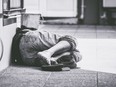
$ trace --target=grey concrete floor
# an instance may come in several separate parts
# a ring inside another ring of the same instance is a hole
[[[116,87],[116,74],[107,73],[91,71],[87,70],[79,69],[72,69],[69,71],[60,71],[54,72],[46,71],[42,71],[39,67],[35,67],[19,66],[10,66],[5,70],[0,73],[0,87]]]

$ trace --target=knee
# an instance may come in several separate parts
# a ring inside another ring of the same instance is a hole
[[[72,55],[76,62],[78,62],[82,60],[82,54],[81,56],[80,52],[74,51],[73,50]]]

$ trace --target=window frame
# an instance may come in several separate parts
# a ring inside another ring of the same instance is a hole
[[[20,7],[13,7],[9,6],[11,5],[10,1],[12,0],[3,0],[3,15],[6,19],[7,18],[13,15],[16,15],[20,14],[26,10],[24,8],[23,10],[24,4],[24,0],[20,0]],[[14,0],[14,1],[15,1],[16,0]],[[16,14],[14,14],[14,13],[15,13]]]
[[[24,0],[20,0],[20,7],[19,4],[16,8],[16,6],[14,6],[15,8],[10,7],[10,1],[12,0],[1,0],[4,1],[2,3],[2,7],[3,11],[2,9],[3,13],[3,26],[8,25],[14,23],[16,23],[17,17],[19,15],[23,14],[24,13],[26,9],[24,9]],[[15,4],[15,0],[14,0],[14,2]],[[19,6],[19,7],[18,8],[18,6]]]

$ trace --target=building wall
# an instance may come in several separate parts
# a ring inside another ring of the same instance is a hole
[[[3,51],[3,54],[2,58],[0,58],[0,71],[8,67],[10,63],[10,59],[11,49],[12,40],[16,30],[17,23],[14,23],[9,25],[3,26],[3,21],[2,6],[2,0],[0,0],[0,38],[3,43],[3,50],[1,48],[2,48],[1,44],[0,46],[0,55],[1,57],[1,52]]]
[[[2,18],[0,18],[0,37],[3,43],[3,47],[4,51],[3,49],[3,55],[1,60],[0,61],[0,71],[4,69],[9,66],[10,62],[10,58],[11,50],[12,39],[15,33],[16,27],[16,23],[5,26],[2,25],[3,21],[2,23]]]

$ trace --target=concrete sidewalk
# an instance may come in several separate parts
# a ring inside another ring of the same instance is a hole
[[[107,73],[92,71],[80,69],[72,69],[69,71],[61,71],[55,72],[43,71],[38,67],[19,66],[10,66],[5,70],[1,72],[0,73],[0,87],[116,87],[116,74]]]

